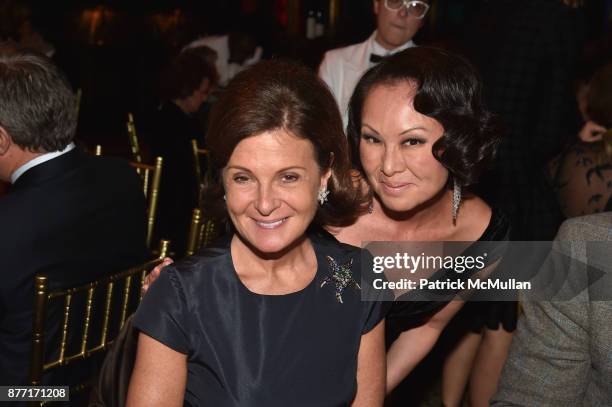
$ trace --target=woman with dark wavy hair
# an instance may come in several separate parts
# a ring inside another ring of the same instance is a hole
[[[464,59],[434,48],[417,47],[406,50],[387,59],[366,73],[357,85],[349,106],[348,136],[353,148],[353,160],[373,198],[368,214],[362,216],[351,226],[337,230],[337,239],[350,244],[360,244],[364,241],[468,241],[507,240],[509,226],[506,218],[468,190],[494,157],[499,140],[499,133],[492,116],[481,103],[481,84],[473,67]],[[466,334],[449,357],[444,370],[443,401],[446,406],[459,405],[471,370],[471,405],[483,405],[494,391],[516,321],[516,312],[507,310],[515,303],[498,304],[495,311],[489,303],[480,304],[485,314],[471,304],[465,307],[473,333]],[[387,318],[387,343],[391,343],[387,356],[387,391],[392,390],[432,348],[445,326],[463,305],[459,300],[446,303],[429,302],[419,304],[397,301]],[[496,329],[503,324],[504,330]]]

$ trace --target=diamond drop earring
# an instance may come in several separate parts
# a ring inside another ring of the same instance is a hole
[[[371,201],[368,205],[367,209],[367,213],[370,214],[372,214],[374,210],[374,208],[373,201]]]
[[[459,209],[461,204],[462,198],[462,194],[461,185],[457,181],[455,177],[453,177],[453,190],[452,205],[452,209],[453,225],[456,225],[456,221]]]
[[[322,187],[319,191],[317,196],[317,200],[322,207],[328,200],[328,197],[330,193],[330,192],[326,187]]]

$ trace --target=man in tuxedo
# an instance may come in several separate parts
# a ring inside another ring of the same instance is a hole
[[[332,50],[327,52],[319,68],[319,75],[329,86],[339,106],[343,119],[343,125],[347,125],[348,118],[347,113],[348,103],[357,83],[363,74],[383,58],[401,51],[415,45],[412,39],[422,26],[430,4],[430,0],[422,1],[392,0],[373,0],[373,10],[376,17],[376,29],[366,41],[346,47]]]
[[[12,183],[8,193],[0,199],[0,385],[23,385],[28,382],[34,293],[34,277],[39,274],[48,276],[51,289],[88,282],[104,275],[120,271],[143,261],[146,255],[145,240],[145,204],[140,181],[134,170],[120,160],[90,156],[76,148],[73,142],[76,126],[75,98],[63,74],[45,57],[7,43],[0,43],[0,180]],[[48,326],[49,338],[59,331],[59,319],[50,318],[58,311],[50,308],[47,320],[57,322]],[[57,384],[71,384],[67,376],[59,376]]]

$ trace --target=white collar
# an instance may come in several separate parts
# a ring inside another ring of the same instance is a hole
[[[377,31],[375,30],[371,37],[371,47],[370,52],[373,54],[379,55],[383,57],[394,54],[398,52],[402,51],[408,48],[416,46],[416,44],[411,40],[396,48],[391,50],[385,48],[376,41],[376,37]]]
[[[29,161],[18,168],[11,174],[10,179],[10,183],[14,184],[20,176],[21,176],[28,170],[36,166],[55,158],[60,156],[74,149],[76,144],[71,143],[62,150],[43,154]]]

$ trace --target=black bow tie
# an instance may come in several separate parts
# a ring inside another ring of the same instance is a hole
[[[381,62],[389,56],[383,56],[376,54],[370,54],[370,62],[377,64]]]

